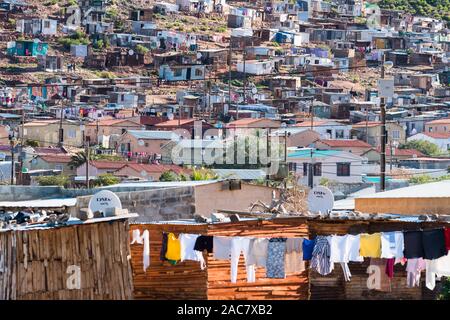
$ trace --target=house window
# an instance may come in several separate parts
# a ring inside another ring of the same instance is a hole
[[[307,176],[308,174],[308,163],[303,163],[303,176]]]
[[[432,127],[430,127],[428,128],[429,132],[432,132]]]
[[[44,21],[44,28],[50,28],[50,21]]]
[[[344,137],[344,130],[336,130],[336,139],[343,139]]]
[[[339,176],[350,176],[350,163],[337,163],[337,171],[336,175]]]
[[[297,170],[297,163],[293,162],[289,163],[288,164],[288,168],[290,172],[296,172]]]
[[[148,142],[145,142],[145,147],[149,147],[149,146]]]
[[[315,163],[313,166],[313,172],[314,170],[313,175],[316,176],[322,176],[322,164],[320,163]]]
[[[195,69],[195,76],[202,76],[203,74],[203,73],[202,69]]]
[[[175,69],[173,73],[174,75],[174,77],[180,77],[182,74],[182,69]]]
[[[395,139],[400,139],[400,131],[398,130],[393,130],[392,133],[392,138]]]
[[[63,169],[63,165],[59,164],[56,164],[55,167],[56,170],[60,170],[61,172]]]

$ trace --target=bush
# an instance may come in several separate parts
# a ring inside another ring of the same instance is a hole
[[[209,169],[203,168],[199,169],[194,169],[190,177],[192,181],[212,180],[218,179],[218,175],[213,171]]]
[[[170,170],[162,173],[159,179],[159,181],[180,181],[179,177],[178,176],[174,171]]]
[[[419,184],[428,183],[433,181],[433,178],[431,176],[427,175],[418,175],[420,176],[415,176],[409,179],[409,182],[415,184]]]
[[[145,55],[146,54],[149,52],[149,49],[146,47],[142,45],[138,44],[135,49],[137,53]]]
[[[62,175],[57,175],[55,176],[43,176],[38,178],[37,180],[40,186],[60,186],[67,187],[70,185],[70,181],[69,177]]]
[[[76,30],[75,33],[69,36],[58,39],[58,43],[62,45],[66,48],[69,49],[71,45],[88,45],[90,42],[86,34],[84,33],[80,30]]]
[[[97,177],[97,179],[92,182],[92,184],[94,187],[101,186],[107,186],[117,184],[120,182],[120,179],[117,177],[111,174],[107,174],[109,173],[105,174],[102,174]]]
[[[104,45],[104,44],[103,40],[99,39],[101,40],[97,40],[94,44],[94,48],[99,50],[103,49]]]
[[[38,141],[34,140],[30,140],[28,138],[25,142],[25,145],[32,147],[38,147],[40,146]]]

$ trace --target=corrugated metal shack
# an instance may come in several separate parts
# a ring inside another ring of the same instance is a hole
[[[230,283],[230,261],[212,259],[212,253],[205,259],[207,266],[206,270],[201,270],[198,262],[190,261],[181,262],[174,266],[159,260],[162,237],[162,232],[187,233],[209,235],[271,237],[276,236],[303,237],[307,236],[306,219],[290,218],[285,219],[263,220],[251,220],[229,223],[199,224],[185,221],[141,224],[132,224],[130,229],[150,230],[150,266],[144,274],[142,255],[143,245],[131,245],[131,251],[134,286],[134,295],[136,299],[281,299],[308,299],[308,277],[306,271],[301,273],[288,276],[284,279],[265,279],[265,270],[261,268],[257,269],[256,282],[247,284],[244,260],[242,256],[239,265],[237,283]]]
[[[345,282],[340,265],[336,264],[333,272],[327,276],[319,275],[308,267],[305,272],[288,276],[284,279],[265,279],[265,269],[257,268],[256,283],[247,283],[243,255],[240,259],[237,283],[230,283],[230,261],[212,259],[212,254],[205,255],[207,266],[206,270],[201,270],[198,262],[189,261],[181,262],[174,266],[159,260],[163,232],[184,233],[227,236],[284,237],[313,237],[317,235],[336,235],[380,232],[385,231],[412,230],[442,227],[446,222],[420,222],[416,219],[392,218],[380,220],[342,219],[314,219],[301,217],[266,219],[247,219],[237,222],[213,223],[195,223],[189,220],[170,221],[157,223],[132,224],[130,230],[138,229],[142,232],[147,229],[150,234],[150,265],[146,272],[143,272],[142,245],[131,245],[131,250],[135,299],[288,299],[292,300],[323,299],[434,299],[439,286],[433,291],[427,289],[424,284],[425,277],[423,273],[421,287],[410,288],[406,287],[406,277],[405,266],[396,265],[391,292],[382,292],[368,289],[367,285],[369,258],[362,263],[348,263],[353,277],[350,282]]]
[[[128,257],[130,253],[129,246],[129,227],[128,218],[138,216],[134,214],[127,214],[122,216],[92,219],[84,222],[77,220],[69,220],[66,225],[58,227],[49,227],[45,225],[19,227],[9,230],[1,230],[0,235],[0,300],[10,299],[14,300],[31,299],[133,299],[133,290],[131,266]]]

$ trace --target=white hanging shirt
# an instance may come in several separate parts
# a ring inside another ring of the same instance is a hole
[[[201,265],[201,269],[203,270],[206,266],[202,252],[194,250],[195,243],[197,239],[200,236],[197,234],[180,234],[178,238],[180,242],[180,261],[190,260],[195,261],[199,261]]]
[[[214,236],[213,239],[213,257],[214,259],[225,260],[230,260],[231,258],[231,242],[232,238],[230,237],[218,236]]]
[[[337,263],[346,263],[352,261],[361,262],[365,259],[359,254],[360,244],[360,235],[349,235],[339,236],[334,235],[328,238],[330,243],[330,262]]]
[[[145,230],[142,235],[141,237],[140,232],[140,230],[138,229],[134,229],[132,233],[133,238],[131,242],[131,244],[142,244],[144,245],[143,250],[143,267],[145,273],[147,269],[150,264],[150,246],[149,231]]]
[[[450,276],[450,256],[448,253],[447,255],[434,260],[425,260],[426,264],[426,287],[432,291],[435,287],[436,277],[446,276]]]
[[[393,258],[400,259],[404,257],[403,253],[404,249],[404,239],[403,232],[398,231],[394,232],[381,232],[381,258]]]

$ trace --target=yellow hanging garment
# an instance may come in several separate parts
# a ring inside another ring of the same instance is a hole
[[[181,259],[181,253],[180,242],[178,239],[173,233],[169,233],[168,235],[167,248],[165,259],[177,261]]]
[[[361,234],[360,239],[360,256],[364,257],[379,258],[381,257],[381,234],[379,233],[375,233],[373,234]]]

